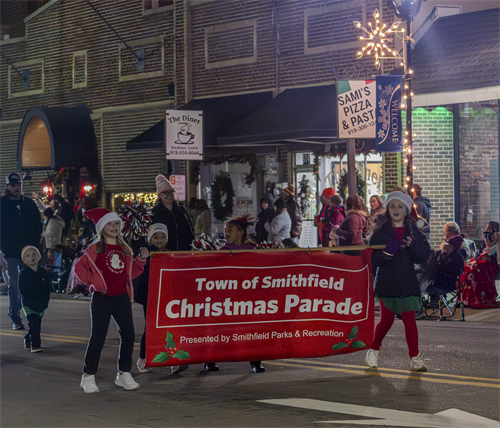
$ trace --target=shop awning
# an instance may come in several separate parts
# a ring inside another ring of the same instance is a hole
[[[337,142],[337,114],[335,85],[287,89],[255,112],[242,120],[220,135],[217,140],[219,146],[233,146],[266,144],[282,142],[290,142],[316,144],[331,144]]]
[[[236,123],[249,115],[266,103],[272,101],[272,92],[263,92],[259,93],[193,100],[182,107],[182,110],[203,110],[204,136],[204,147],[217,145],[217,137],[222,132]],[[141,150],[164,149],[165,145],[164,140],[165,136],[164,119],[163,119],[138,136],[126,143],[126,150]]]
[[[79,168],[86,167],[90,170],[96,170],[98,162],[96,137],[92,121],[90,117],[91,111],[85,104],[73,107],[55,107],[37,106],[28,110],[23,119],[20,130],[17,154],[18,169],[59,169],[63,167],[70,167]]]

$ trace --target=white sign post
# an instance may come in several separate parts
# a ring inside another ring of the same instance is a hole
[[[167,110],[165,120],[165,129],[166,155],[168,159],[175,160],[203,160],[203,120],[202,111],[172,110]]]

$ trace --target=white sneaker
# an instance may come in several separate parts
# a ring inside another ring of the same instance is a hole
[[[423,358],[420,352],[417,356],[411,358],[410,361],[410,365],[409,367],[410,371],[424,372],[428,370],[427,369],[423,361]]]
[[[146,367],[145,364],[145,360],[139,358],[136,364],[139,371],[139,372],[144,373],[151,373],[152,371],[151,369]]]
[[[183,365],[179,366],[171,366],[171,373],[172,375],[177,374],[179,374],[187,369],[189,365]]]
[[[81,380],[80,386],[84,391],[86,393],[95,393],[99,392],[99,388],[97,386],[95,382],[95,376],[93,375],[87,375],[83,374]]]
[[[134,380],[132,376],[129,372],[121,372],[119,371],[116,376],[115,383],[118,386],[122,387],[127,390],[134,390],[140,388],[140,385],[136,382]]]
[[[368,367],[377,368],[378,366],[378,357],[379,351],[373,350],[374,349],[369,349],[365,357],[365,363]]]

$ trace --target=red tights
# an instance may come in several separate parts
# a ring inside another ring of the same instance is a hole
[[[404,324],[405,336],[409,351],[410,358],[417,356],[419,352],[418,345],[418,331],[415,316],[415,311],[409,311],[407,312],[401,313],[401,318]],[[381,317],[374,330],[374,336],[373,343],[371,348],[378,351],[381,347],[382,341],[393,324],[395,317],[395,313],[384,307],[382,301],[380,301],[380,305]]]

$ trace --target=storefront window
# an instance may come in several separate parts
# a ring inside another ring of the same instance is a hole
[[[498,101],[488,101],[460,104],[459,109],[459,152],[460,184],[460,227],[469,239],[482,240],[487,221],[499,219],[499,171],[498,158],[499,154],[498,125]]]

